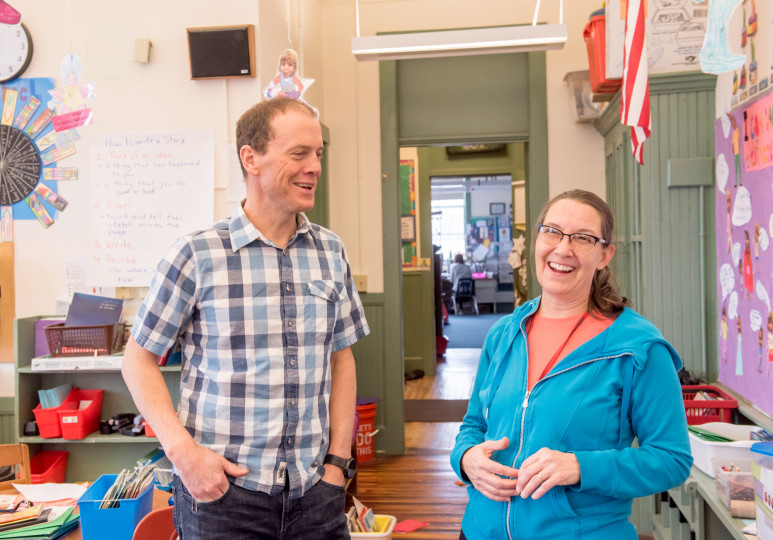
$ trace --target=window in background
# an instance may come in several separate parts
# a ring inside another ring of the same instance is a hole
[[[441,246],[440,252],[445,261],[452,260],[456,253],[465,254],[465,226],[464,217],[465,211],[463,194],[460,198],[450,199],[432,200],[431,204],[432,216],[432,243]]]

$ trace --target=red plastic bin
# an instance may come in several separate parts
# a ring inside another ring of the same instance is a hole
[[[731,422],[732,418],[732,412],[738,407],[737,400],[725,392],[714,386],[708,385],[684,385],[682,388],[684,404],[687,418],[688,425],[698,425],[710,422]],[[702,391],[709,395],[719,399],[709,400],[694,399],[698,391]]]
[[[34,484],[51,483],[64,483],[65,481],[68,451],[40,451],[30,459],[31,481]]]
[[[43,409],[39,403],[33,411],[41,438],[56,438],[62,436],[61,426],[58,414],[59,410],[77,408],[78,404],[73,390],[59,407],[55,407]]]
[[[76,400],[74,406],[69,409],[60,408],[57,412],[61,426],[62,438],[71,440],[76,439],[82,439],[99,428],[99,423],[103,397],[103,389],[90,390],[82,389],[75,389],[70,393],[75,395]],[[91,401],[83,410],[79,408],[80,403],[84,401]]]
[[[617,92],[622,83],[622,79],[606,79],[606,57],[605,34],[605,15],[597,15],[591,17],[584,30],[583,35],[587,48],[589,63],[589,71],[592,93],[603,94],[609,94]]]

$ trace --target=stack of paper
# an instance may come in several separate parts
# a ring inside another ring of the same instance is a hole
[[[60,538],[76,527],[79,522],[79,515],[73,513],[75,507],[52,507],[43,509],[34,520],[29,520],[21,523],[14,528],[0,529],[0,540],[7,540],[14,539],[19,540],[32,538],[44,540],[51,540]],[[40,504],[38,508],[43,507]]]
[[[373,533],[382,532],[378,528],[374,514],[371,509],[365,507],[357,498],[353,497],[353,505],[347,513],[347,517],[348,527],[350,532],[356,532]]]
[[[123,470],[117,477],[113,484],[107,491],[100,506],[100,509],[119,507],[121,499],[132,499],[136,498],[141,494],[152,484],[156,467],[155,465],[146,462],[141,464],[130,472]]]
[[[61,405],[70,393],[72,388],[70,384],[64,384],[53,388],[38,390],[39,397],[41,408],[45,409],[57,407]]]

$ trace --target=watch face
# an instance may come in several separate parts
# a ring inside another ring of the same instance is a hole
[[[19,23],[14,25],[0,24],[0,82],[7,82],[20,76],[26,69],[31,61],[33,48],[31,35],[24,24]]]

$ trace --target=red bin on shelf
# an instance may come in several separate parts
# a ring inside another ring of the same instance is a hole
[[[34,484],[51,483],[63,483],[65,482],[68,451],[40,451],[32,457],[30,461],[31,481]]]
[[[75,406],[68,409],[60,408],[58,411],[59,420],[61,425],[62,437],[65,439],[82,439],[99,428],[99,424],[103,397],[103,389],[98,389],[94,390],[74,389],[71,395],[75,394]]]
[[[606,55],[605,32],[605,16],[603,14],[592,16],[586,25],[584,30],[583,35],[587,48],[589,63],[589,70],[592,93],[603,94],[613,94],[619,89],[622,83],[622,79],[606,79]]]

